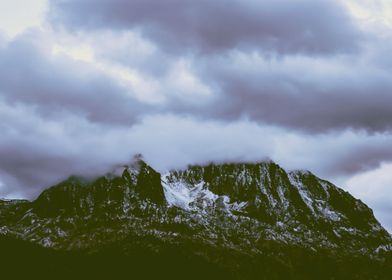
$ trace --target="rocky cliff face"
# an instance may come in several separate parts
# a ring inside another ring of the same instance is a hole
[[[168,245],[186,246],[187,250],[212,262],[220,262],[235,267],[231,262],[239,256],[255,259],[262,257],[278,257],[284,261],[287,248],[298,248],[315,254],[323,252],[335,257],[354,255],[380,259],[392,249],[391,237],[373,216],[372,210],[343,190],[309,172],[299,171],[288,173],[277,165],[271,162],[191,166],[187,170],[172,171],[162,176],[141,160],[135,166],[125,169],[122,176],[109,175],[92,180],[74,177],[46,190],[35,201],[0,201],[0,235],[13,237],[60,250],[81,250],[94,251],[109,245],[121,243],[121,251],[132,251],[136,243],[157,252]]]
[[[196,213],[208,212],[207,219],[222,214],[226,220],[224,224],[229,225],[238,232],[243,232],[254,244],[261,240],[274,240],[289,244],[296,244],[314,249],[321,248],[327,248],[338,251],[340,250],[370,253],[389,246],[391,241],[389,234],[385,231],[374,217],[371,209],[348,193],[306,171],[299,171],[287,173],[276,164],[267,162],[255,164],[231,164],[202,166],[195,166],[183,171],[175,171],[163,176],[163,184],[169,204]]]

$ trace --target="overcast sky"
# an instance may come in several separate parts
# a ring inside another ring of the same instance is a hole
[[[287,169],[306,169],[344,188],[373,208],[377,218],[392,231],[392,76],[392,0],[128,0],[0,0],[0,198],[33,198],[43,189],[72,174],[95,175],[109,171],[119,164],[129,162],[134,154],[141,153],[152,166],[161,172],[195,163],[214,161],[251,161],[271,159]]]

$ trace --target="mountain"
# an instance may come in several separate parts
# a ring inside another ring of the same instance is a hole
[[[307,171],[287,172],[273,162],[213,164],[202,166],[190,166],[185,170],[174,170],[164,175],[160,174],[141,159],[130,167],[126,167],[121,175],[110,174],[93,180],[80,177],[72,177],[44,191],[34,201],[0,200],[0,243],[8,250],[2,250],[0,263],[10,262],[8,257],[17,247],[21,255],[31,255],[30,263],[38,259],[45,260],[52,267],[69,267],[69,277],[75,277],[71,271],[82,271],[91,276],[93,271],[100,277],[109,271],[130,277],[185,279],[189,278],[240,279],[360,279],[392,279],[392,238],[375,218],[371,209],[345,191]]]

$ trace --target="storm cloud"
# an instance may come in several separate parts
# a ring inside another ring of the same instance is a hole
[[[313,133],[320,133],[331,130],[364,129],[370,133],[390,131],[392,115],[389,105],[392,101],[392,85],[389,73],[390,66],[384,58],[387,52],[380,46],[392,40],[378,38],[376,34],[363,31],[339,1],[255,1],[251,0],[241,1],[177,1],[173,0],[163,1],[69,1],[51,1],[50,18],[52,23],[76,31],[89,32],[98,30],[133,31],[162,51],[156,62],[148,61],[153,65],[166,65],[159,73],[161,80],[171,69],[172,65],[166,63],[167,60],[185,59],[205,86],[213,89],[214,98],[202,108],[192,106],[186,100],[176,99],[170,100],[165,109],[173,113],[192,114],[198,117],[231,121],[246,118],[262,123],[271,124]],[[117,61],[127,61],[128,55],[113,57]],[[131,43],[127,49],[132,53]]]
[[[341,5],[338,1],[319,1],[303,0],[299,1],[279,0],[256,1],[252,0],[233,0],[229,1],[221,0],[210,1],[206,0],[197,1],[191,0],[167,0],[163,1],[149,0],[138,0],[134,1],[116,0],[112,1],[100,0],[84,0],[80,1],[72,0],[53,0],[51,4],[51,22],[75,29],[83,29],[87,30],[99,28],[130,29],[136,30],[168,51],[181,53],[189,51],[218,54],[227,50],[239,48],[243,49],[284,53],[319,53],[323,54],[355,51],[361,38],[360,34]]]
[[[390,68],[381,67],[364,52],[364,58],[350,55],[329,58],[309,57],[300,56],[268,59],[258,54],[251,54],[235,53],[228,57],[207,60],[201,67],[200,73],[210,82],[219,88],[218,107],[213,106],[206,111],[205,115],[209,114],[213,117],[230,120],[245,117],[262,123],[273,124],[310,133],[322,133],[333,130],[343,130],[347,129],[364,130],[370,133],[389,133],[392,129],[392,111],[390,105],[392,101],[392,81],[390,77]]]

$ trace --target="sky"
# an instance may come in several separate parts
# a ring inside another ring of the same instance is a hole
[[[392,231],[392,58],[392,1],[385,0],[144,0],[0,0],[0,197],[33,199],[39,192],[72,174],[95,175],[102,174],[130,161],[135,154],[141,153],[147,162],[162,173],[170,169],[211,162],[273,160],[287,170],[306,169],[342,187],[369,205],[385,227]]]

